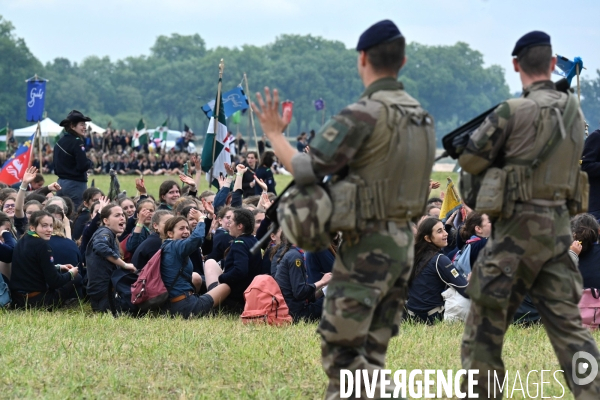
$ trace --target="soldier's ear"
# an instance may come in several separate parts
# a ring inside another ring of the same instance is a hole
[[[515,56],[512,60],[513,62],[514,71],[516,72],[520,72],[520,67],[518,63],[518,60]]]

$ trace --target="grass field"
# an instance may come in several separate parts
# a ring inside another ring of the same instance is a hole
[[[73,305],[67,309],[56,312],[26,311],[0,311],[0,398],[94,399],[99,398],[136,399],[140,398],[209,399],[322,399],[326,385],[326,378],[320,363],[320,339],[315,332],[316,324],[300,324],[282,328],[243,325],[236,317],[218,316],[187,321],[162,317],[136,319],[127,317],[115,319],[108,315],[94,315],[88,305]],[[524,391],[507,392],[505,398],[540,398],[540,374],[531,374],[528,384],[525,377],[530,370],[551,370],[545,375],[544,396],[573,399],[561,375],[557,384],[551,374],[559,368],[543,328],[536,326],[528,328],[509,328],[503,354],[509,378],[509,388],[521,388],[518,381],[514,384],[518,370]],[[463,325],[459,323],[441,323],[432,327],[409,324],[402,325],[399,336],[390,342],[386,367],[392,370],[460,369],[460,343]],[[145,177],[150,193],[156,194],[164,177]],[[122,177],[121,187],[134,195],[133,177]],[[456,178],[456,174],[438,173],[432,177],[445,187],[445,176]],[[96,185],[108,191],[108,177],[96,176]],[[290,178],[277,176],[278,189],[282,189]],[[600,333],[594,332],[595,340],[600,339]]]

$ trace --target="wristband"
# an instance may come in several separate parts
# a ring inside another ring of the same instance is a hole
[[[237,174],[236,172],[236,176],[242,176],[243,174],[238,172]]]
[[[268,194],[268,191],[267,190],[263,190],[262,193],[264,194]]]
[[[145,224],[138,223],[136,223],[136,227],[142,227],[143,229],[144,225]]]
[[[60,273],[61,270],[61,264],[56,264],[55,267]]]
[[[27,191],[27,187],[20,186],[19,189],[19,190],[26,191]]]
[[[74,272],[72,271],[74,270],[68,270],[68,272],[69,272],[71,276],[71,280],[74,280],[75,276]]]

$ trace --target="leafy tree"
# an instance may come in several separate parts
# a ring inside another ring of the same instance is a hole
[[[582,99],[581,106],[585,116],[586,120],[589,125],[589,132],[599,129],[600,121],[600,70],[596,70],[597,77],[593,80],[588,80],[586,79],[581,81],[581,91]]]
[[[0,17],[0,112],[0,126],[5,126],[9,121],[12,127],[18,127],[26,121],[26,86],[24,81],[37,73],[39,76],[43,76],[43,65],[32,54],[28,48],[24,40],[15,36],[13,32],[14,30],[12,23]]]

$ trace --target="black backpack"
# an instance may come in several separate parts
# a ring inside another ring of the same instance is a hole
[[[118,268],[112,272],[109,284],[108,301],[113,316],[117,317],[119,314],[138,315],[142,313],[137,306],[131,303],[131,285],[136,282],[138,275],[132,272]]]

